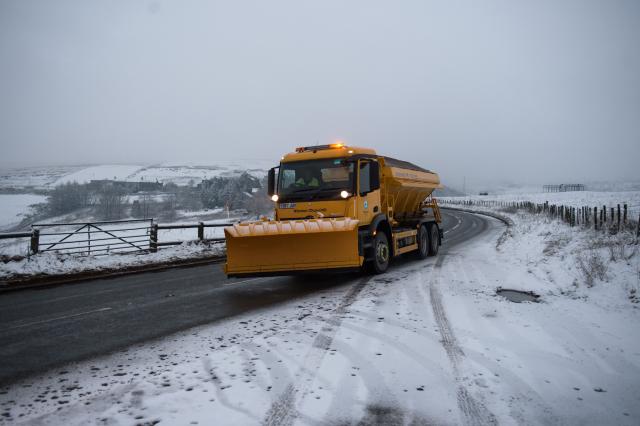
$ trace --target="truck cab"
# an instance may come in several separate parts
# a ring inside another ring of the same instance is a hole
[[[298,148],[296,152],[285,156],[278,167],[270,170],[268,192],[275,203],[275,220],[335,218],[346,217],[357,219],[362,226],[370,223],[375,213],[380,212],[380,174],[378,161],[373,150],[358,148],[347,148],[340,144]]]

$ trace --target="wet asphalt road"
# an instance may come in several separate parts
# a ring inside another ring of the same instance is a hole
[[[226,279],[220,264],[165,270],[107,279],[99,279],[58,286],[0,294],[0,384],[5,385],[22,378],[71,362],[109,353],[128,346],[256,309],[272,306],[306,296],[326,287],[348,288],[359,275],[323,275],[312,279],[299,277],[278,277],[243,279]],[[490,219],[462,212],[443,210],[443,227],[446,233],[442,249],[451,247],[473,238],[486,230]]]

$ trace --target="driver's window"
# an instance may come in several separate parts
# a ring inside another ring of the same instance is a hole
[[[361,162],[359,168],[359,180],[360,194],[362,195],[371,191],[370,180],[370,162]]]
[[[284,169],[282,175],[282,187],[284,188],[288,188],[295,183],[295,170],[291,169]]]

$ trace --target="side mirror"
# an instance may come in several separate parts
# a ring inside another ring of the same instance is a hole
[[[275,168],[271,168],[268,172],[268,178],[267,193],[270,197],[271,196],[275,194],[275,181],[276,183],[275,174]]]
[[[380,187],[380,176],[379,163],[376,161],[372,161],[370,164],[370,190],[373,191],[378,190]]]

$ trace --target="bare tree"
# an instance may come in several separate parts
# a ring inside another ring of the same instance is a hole
[[[103,220],[116,220],[123,217],[125,204],[125,195],[123,190],[110,184],[106,184],[98,192],[97,212]]]

